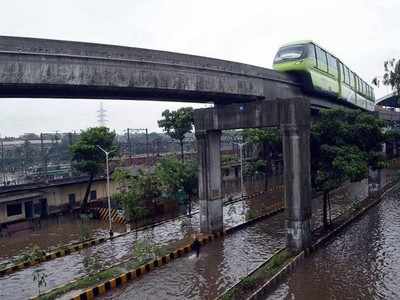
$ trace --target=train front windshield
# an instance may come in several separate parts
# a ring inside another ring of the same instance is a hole
[[[300,59],[306,57],[307,53],[307,46],[305,45],[298,45],[296,46],[290,46],[281,48],[276,55],[274,59],[274,63],[278,63],[283,61]]]

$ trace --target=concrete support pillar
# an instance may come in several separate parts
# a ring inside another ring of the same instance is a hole
[[[283,124],[281,127],[283,148],[284,168],[285,200],[286,208],[287,246],[290,251],[294,253],[298,252],[310,246],[311,242],[312,234],[311,215],[312,217],[311,204],[311,191],[310,168],[310,130],[309,126],[298,126],[294,124]]]
[[[382,182],[381,169],[374,170],[371,168],[369,168],[368,171],[368,195],[373,197],[374,195],[375,197],[382,187]]]
[[[196,132],[196,136],[198,148],[199,166],[199,193],[200,215],[200,231],[203,233],[208,233],[221,232],[223,229],[223,202],[221,188],[220,148],[221,130],[214,130],[216,131]]]
[[[383,144],[382,142],[382,152],[385,158],[387,155],[387,145],[385,141]]]

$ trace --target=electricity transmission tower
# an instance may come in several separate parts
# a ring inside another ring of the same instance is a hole
[[[104,109],[103,104],[104,103],[100,102],[100,107],[98,111],[97,110],[98,116],[97,114],[98,125],[101,127],[105,127],[107,122],[106,109]]]

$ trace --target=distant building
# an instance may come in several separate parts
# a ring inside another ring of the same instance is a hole
[[[0,191],[0,224],[4,224],[13,222],[38,218],[70,210],[79,205],[85,194],[87,186],[87,178],[63,180],[56,183],[48,184],[33,184],[2,188]],[[105,199],[107,195],[106,190],[106,179],[97,179],[93,182],[89,196],[89,202],[101,199]],[[111,181],[110,185],[111,193],[117,192],[114,185]]]

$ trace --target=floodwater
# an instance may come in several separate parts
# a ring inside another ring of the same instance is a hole
[[[320,249],[297,267],[295,271],[286,278],[271,295],[268,299],[396,299],[400,299],[400,253],[399,249],[400,243],[400,186],[396,189],[386,194],[382,202],[368,211],[365,215],[340,234],[326,246]]]
[[[278,214],[270,218],[266,219],[226,237],[225,239],[213,242],[203,247],[199,258],[191,254],[155,270],[122,288],[111,292],[105,295],[104,299],[194,299],[212,299],[220,295],[269,258],[280,248],[286,244],[285,214]],[[332,218],[337,216],[355,200],[367,196],[367,180],[359,182],[348,184],[336,191],[332,197]],[[320,198],[314,198],[313,203],[313,223],[318,227],[321,211]],[[319,298],[307,298],[311,299],[321,299]]]
[[[14,233],[9,236],[0,238],[0,264],[9,261],[30,250],[32,247],[37,246],[41,249],[49,249],[69,243],[79,242],[83,228],[84,226],[88,235],[92,238],[98,238],[104,236],[108,236],[108,224],[100,220],[88,220],[83,224],[79,218],[75,218],[70,215],[63,215],[65,216],[51,217],[40,220],[40,229],[37,223],[34,230],[26,230]],[[113,226],[116,233],[121,233],[125,230],[125,226],[117,224]]]
[[[284,246],[286,239],[285,235],[284,214],[278,214],[226,237],[225,239],[214,241],[202,248],[200,258],[196,258],[192,255],[186,256],[145,275],[142,279],[132,282],[122,289],[110,293],[105,298],[127,299],[209,299],[218,295],[230,287],[267,259],[279,248]],[[37,266],[0,278],[0,299],[25,299],[37,294],[37,289],[32,280],[33,271],[40,268],[48,275],[46,289],[50,289],[82,276],[92,273],[128,258],[132,258],[134,245],[137,240],[146,240],[153,244],[164,245],[182,239],[194,230],[198,230],[199,222],[199,215],[195,214],[192,218],[182,217],[167,221],[162,224],[135,233],[131,233],[92,247],[71,255],[46,262]],[[224,221],[225,227],[230,227],[244,222],[247,218],[262,214],[263,207],[282,200],[282,190],[256,198],[227,204],[224,208]],[[341,213],[345,207],[349,206],[354,199],[366,196],[367,186],[366,181],[361,182],[349,184],[339,190],[332,198],[332,218]],[[313,223],[317,226],[320,219],[320,199],[314,199],[314,213]]]
[[[104,298],[109,299],[212,299],[239,280],[242,274],[246,274],[270,257],[277,250],[285,244],[284,215],[279,214],[237,232],[223,239],[217,240],[202,247],[199,258],[194,254],[188,255],[158,269],[131,283],[122,289],[117,290]]]
[[[0,278],[0,299],[25,299],[37,295],[37,287],[33,280],[33,271],[40,270],[47,274],[47,285],[44,290],[48,290],[82,276],[93,273],[119,262],[132,257],[136,240],[145,240],[152,244],[163,245],[180,240],[194,231],[198,231],[199,223],[199,214],[194,214],[192,218],[182,217],[173,219],[153,227],[147,228],[136,233],[134,232],[72,254],[43,263],[37,266],[14,273]],[[278,201],[282,201],[282,191],[276,191],[263,196],[263,199],[257,198],[233,202],[224,206],[224,226],[228,228],[243,223],[249,216],[254,217],[263,213],[263,209]],[[14,293],[18,289],[18,294]]]

